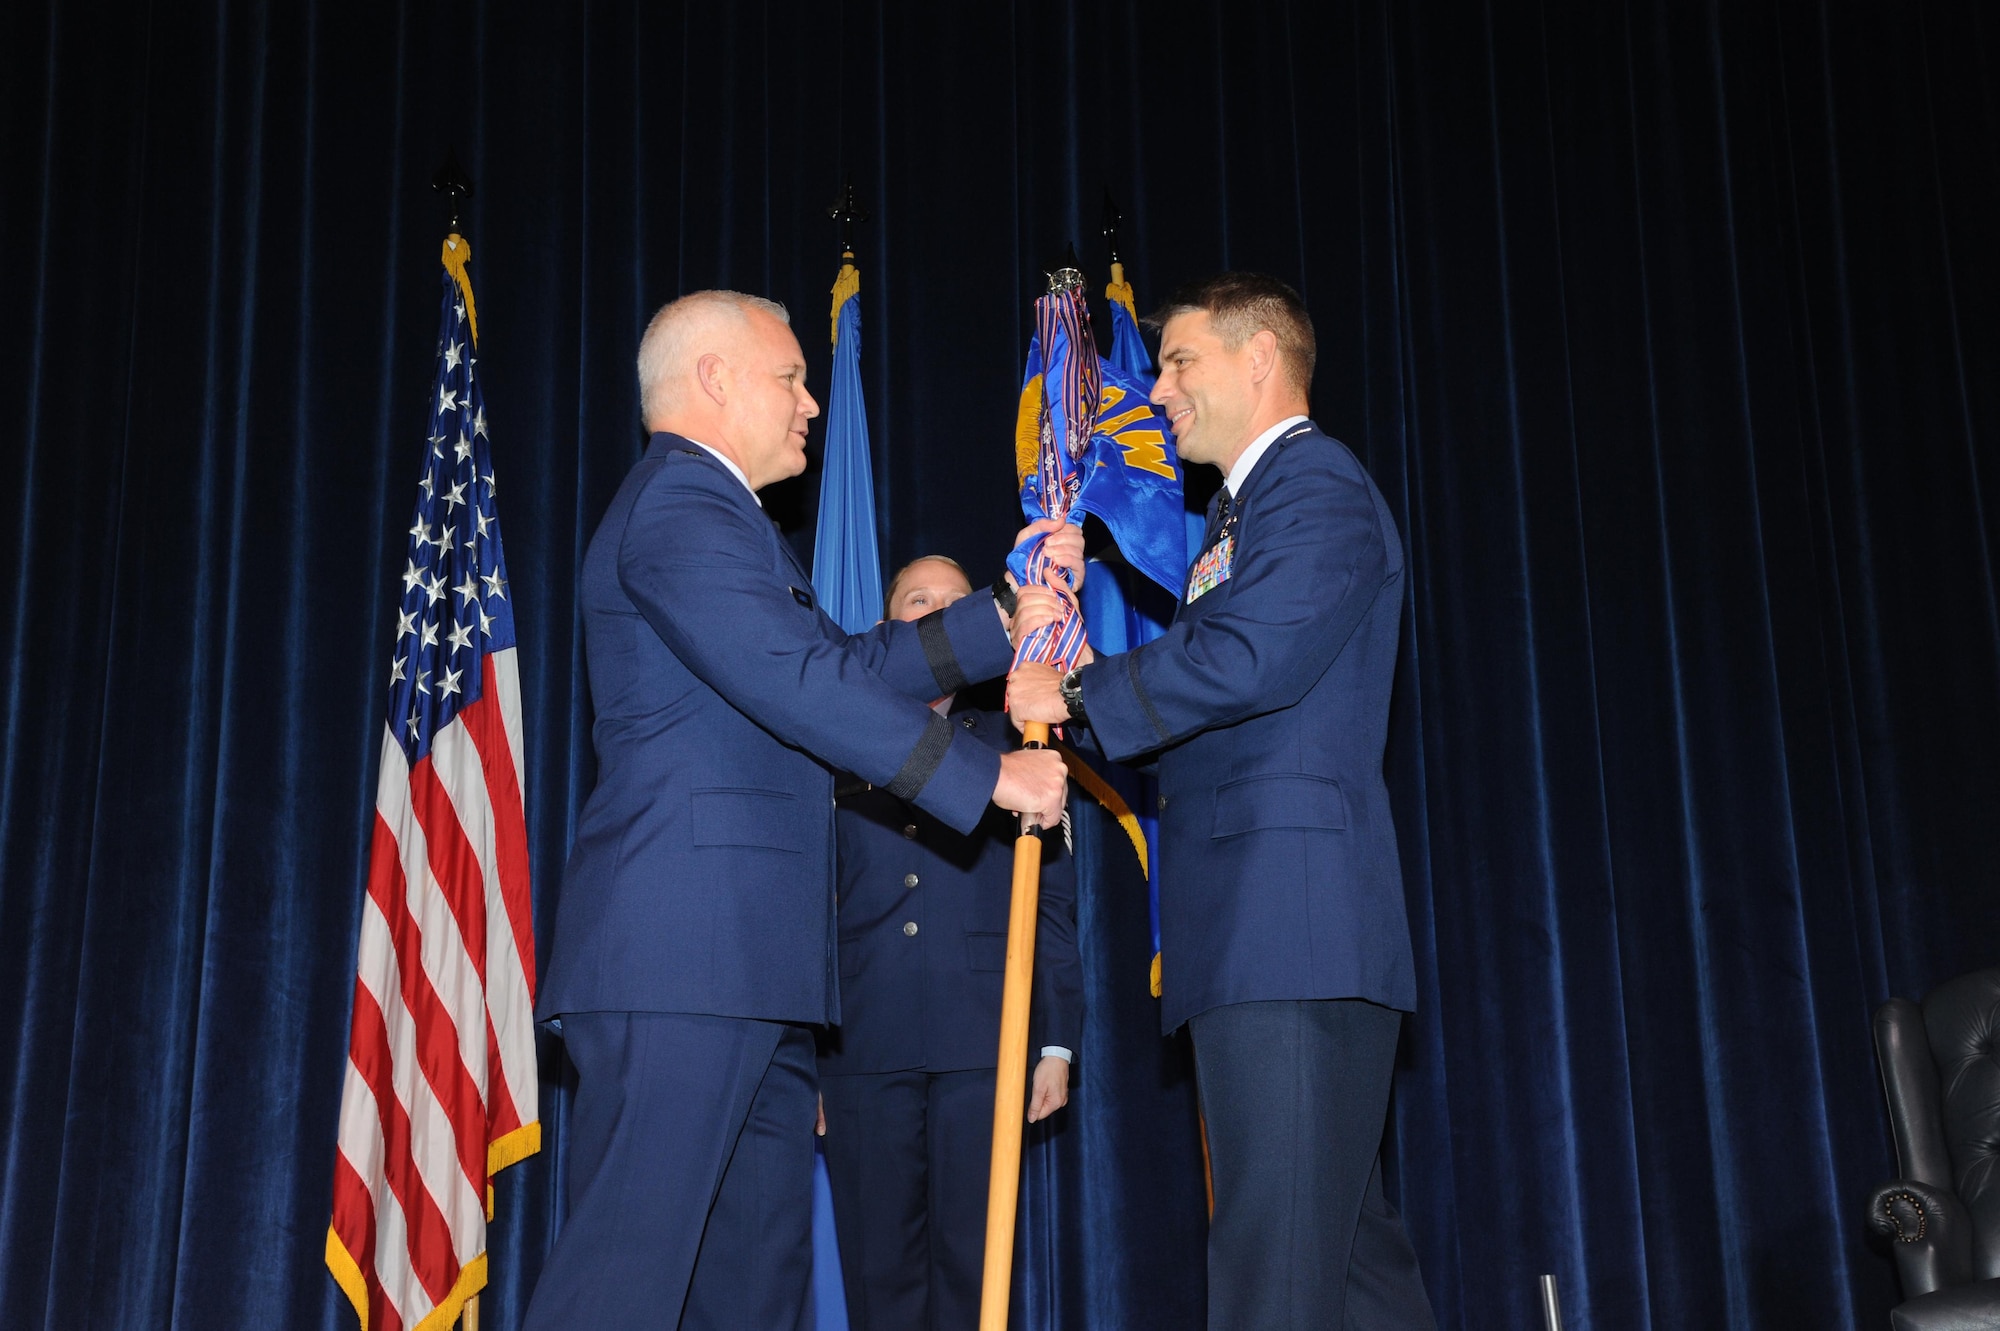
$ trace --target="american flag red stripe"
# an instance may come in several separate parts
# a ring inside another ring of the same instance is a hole
[[[327,1262],[367,1331],[443,1331],[486,1281],[486,1235],[493,1173],[540,1148],[532,1003],[535,968],[523,782],[524,760],[515,638],[472,334],[473,313],[462,238],[447,240],[435,402],[400,597],[367,881],[362,904],[351,1036],[340,1117]]]
[[[460,717],[479,753],[484,781],[494,806],[519,810],[524,805],[518,780],[516,745],[511,742],[504,716],[506,705],[517,693],[510,681],[499,681],[497,664],[490,658],[484,663],[487,693],[502,705],[497,709],[471,708]],[[529,863],[524,819],[517,817],[496,819],[493,826],[496,867],[506,908],[505,918],[519,956],[533,957],[534,949],[530,903]],[[534,974],[531,966],[526,972],[532,1009]]]
[[[396,1085],[395,1059],[385,1013],[365,988],[356,995],[354,1065],[378,1114],[368,1141],[373,1146],[379,1134],[382,1183],[394,1199],[401,1225],[407,1237],[408,1275],[419,1283],[434,1303],[447,1295],[459,1267],[451,1243],[450,1225],[426,1183],[414,1153],[412,1118]],[[381,1197],[374,1199],[379,1214]]]
[[[337,1156],[334,1189],[334,1231],[338,1233],[361,1234],[361,1244],[355,1256],[364,1269],[374,1269],[375,1237],[375,1218],[373,1204],[367,1188],[356,1169],[344,1156]],[[401,1331],[402,1324],[395,1309],[377,1285],[365,1316],[368,1327],[383,1331],[389,1328]]]
[[[422,759],[410,769],[411,804],[423,832],[430,871],[458,928],[459,941],[474,972],[483,984],[486,966],[483,914],[485,904],[481,868],[451,802],[440,781],[433,758]],[[444,746],[442,736],[433,754]]]
[[[477,1068],[469,1068],[462,1046],[466,1033],[454,1016],[464,1009],[468,991],[479,987],[470,972],[470,958],[451,949],[464,944],[434,908],[440,898],[450,912],[449,893],[440,888],[433,899],[431,884],[419,884],[418,893],[430,900],[426,924],[420,925],[408,902],[409,880],[400,875],[385,882],[371,881],[369,895],[388,921],[391,943],[397,957],[402,1003],[413,1028],[415,1057],[428,1087],[452,1125],[451,1140],[469,1184],[484,1193],[485,1167],[483,1098],[479,1084],[485,1070],[483,1018],[478,1029]],[[451,998],[442,997],[431,970],[434,966],[448,974],[442,981]],[[384,836],[384,826],[378,823],[377,838]],[[421,790],[422,779],[414,779],[412,785]]]

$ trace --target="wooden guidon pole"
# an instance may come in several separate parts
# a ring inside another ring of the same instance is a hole
[[[1024,1107],[1028,1061],[1028,1029],[1041,867],[1041,837],[1024,817],[1022,834],[1016,842],[997,1067],[988,1209],[979,1331],[1007,1331],[1024,1121]],[[1025,748],[1046,748],[1049,726],[1031,721],[1023,727]]]

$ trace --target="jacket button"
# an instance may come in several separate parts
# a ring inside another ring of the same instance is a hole
[[[1169,801],[1166,795],[1162,794],[1157,797],[1157,806],[1158,810],[1164,812],[1168,807]]]
[[[962,718],[962,723],[965,729],[971,730],[975,728],[975,721],[973,717],[969,715]]]
[[[902,927],[902,931],[906,937],[913,937],[919,932],[919,926],[915,921],[905,923]]]
[[[909,873],[904,876],[903,883],[906,889],[912,889],[918,886],[920,881],[918,875],[914,873]]]
[[[915,839],[918,830],[916,824],[912,823],[904,826],[902,833],[906,839]]]

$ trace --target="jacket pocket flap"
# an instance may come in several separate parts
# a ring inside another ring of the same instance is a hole
[[[1251,776],[1217,788],[1212,838],[1222,838],[1259,830],[1286,828],[1341,830],[1347,827],[1344,804],[1339,784],[1330,778],[1306,774],[1292,773]]]
[[[751,847],[802,853],[809,835],[797,798],[786,792],[752,789],[706,789],[692,792],[693,844],[697,846]]]
[[[1005,969],[1007,938],[1006,933],[976,932],[969,931],[965,934],[969,969],[976,972],[999,972]]]

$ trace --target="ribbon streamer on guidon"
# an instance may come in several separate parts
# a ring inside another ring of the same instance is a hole
[[[1020,455],[1023,511],[1028,518],[1052,517],[1068,521],[1082,484],[1080,461],[1089,442],[1101,393],[1101,379],[1080,273],[1073,286],[1061,281],[1072,269],[1056,274],[1058,287],[1036,301],[1037,339],[1043,371],[1032,379],[1026,393],[1039,401],[1023,401],[1021,426],[1025,434],[1027,410],[1035,408],[1036,445],[1032,472],[1027,471],[1028,458]],[[1046,553],[1046,537],[1040,535],[1012,555],[1009,562],[1019,584],[1048,587],[1060,596],[1066,609],[1062,619],[1026,634],[1016,650],[1014,665],[1035,661],[1066,672],[1075,665],[1085,643],[1085,629],[1068,571],[1053,564]]]

